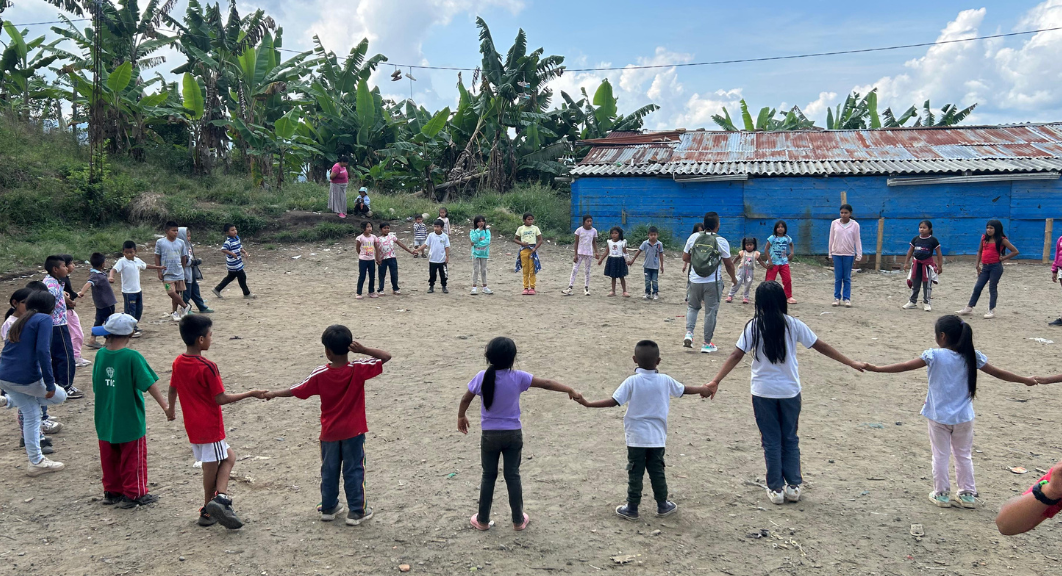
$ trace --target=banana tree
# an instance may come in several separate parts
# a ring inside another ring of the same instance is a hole
[[[3,21],[3,30],[8,38],[6,42],[0,41],[5,46],[0,56],[0,100],[12,108],[17,105],[12,99],[12,95],[18,95],[20,99],[19,107],[27,120],[29,118],[30,98],[54,98],[55,94],[48,90],[48,85],[40,81],[37,75],[59,57],[47,53],[62,40],[56,40],[44,46],[44,35],[26,42],[23,35],[28,31],[19,31],[11,22]]]
[[[446,107],[433,115],[424,108],[415,106],[412,102],[407,100],[405,113],[400,125],[400,141],[393,143],[382,154],[386,160],[383,165],[404,169],[407,175],[405,179],[399,178],[403,187],[407,185],[418,188],[423,186],[429,197],[435,197],[435,188],[446,177],[441,163],[451,142],[449,134],[445,131],[450,117],[450,108]],[[367,169],[359,168],[363,176],[375,177],[383,175],[379,168],[376,175],[371,171],[381,164],[377,164]]]
[[[964,109],[959,109],[955,104],[947,104],[941,109],[939,117],[935,115],[930,105],[928,98],[923,105],[924,115],[920,116],[914,126],[951,126],[959,123],[967,117],[974,109],[977,105],[976,103]]]

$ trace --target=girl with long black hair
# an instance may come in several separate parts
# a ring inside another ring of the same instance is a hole
[[[974,348],[972,341],[972,328],[957,316],[947,315],[939,318],[933,327],[938,347],[925,350],[920,357],[906,362],[884,366],[865,365],[865,369],[872,372],[895,373],[927,368],[928,378],[928,392],[921,414],[927,418],[932,449],[932,468],[934,479],[934,490],[929,493],[929,500],[939,507],[951,507],[949,472],[950,455],[954,455],[958,488],[957,505],[966,508],[975,508],[977,491],[975,486],[971,453],[973,442],[973,421],[975,416],[972,405],[977,389],[977,370],[999,379],[1033,386],[1037,381],[1030,377],[1022,377],[988,364],[985,356]]]
[[[976,268],[978,276],[973,292],[967,306],[956,312],[960,315],[971,315],[985,285],[989,285],[990,299],[989,311],[983,317],[987,319],[993,318],[998,296],[997,286],[1003,271],[1003,263],[1016,257],[1019,252],[1005,235],[1002,223],[998,220],[993,219],[988,221],[986,225],[986,231],[981,240],[977,255],[977,263]]]
[[[458,431],[468,434],[469,422],[465,414],[475,396],[482,396],[481,421],[481,458],[483,471],[478,512],[470,517],[471,525],[479,530],[488,530],[493,523],[489,518],[500,458],[504,460],[504,477],[508,493],[514,529],[520,531],[527,527],[530,518],[523,512],[522,491],[519,471],[522,447],[521,414],[519,399],[522,393],[533,387],[567,393],[572,400],[582,400],[582,396],[570,387],[552,380],[536,377],[526,372],[512,369],[518,351],[512,339],[497,336],[487,344],[484,354],[489,368],[478,373],[468,384],[468,389],[461,400],[458,413]]]
[[[862,372],[862,364],[852,360],[818,338],[807,325],[787,314],[787,297],[781,284],[769,280],[758,285],[755,298],[755,316],[747,323],[735,348],[717,374],[706,386],[708,395],[714,398],[720,382],[733,370],[747,353],[753,353],[751,386],[754,414],[759,429],[767,467],[767,494],[774,504],[800,501],[801,483],[798,423],[801,407],[801,386],[796,351],[798,343]]]

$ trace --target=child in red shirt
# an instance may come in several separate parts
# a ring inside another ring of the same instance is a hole
[[[182,339],[187,347],[186,353],[179,356],[174,360],[168,394],[169,406],[168,416],[172,421],[179,398],[185,427],[196,460],[202,462],[205,499],[198,522],[199,526],[210,526],[219,522],[228,529],[239,529],[243,524],[232,509],[232,500],[227,494],[228,482],[236,457],[225,441],[225,430],[220,406],[250,397],[264,398],[265,390],[254,390],[237,394],[226,393],[216,364],[202,356],[202,352],[208,350],[212,341],[212,321],[204,315],[190,315],[182,318],[179,328]]]
[[[341,325],[331,325],[323,332],[322,339],[329,364],[315,369],[303,382],[288,389],[268,392],[263,396],[267,399],[292,396],[303,399],[319,395],[321,399],[321,433],[320,437],[322,460],[321,504],[319,509],[322,521],[333,521],[344,509],[338,499],[340,474],[342,473],[348,508],[347,525],[355,526],[372,517],[374,510],[366,505],[364,490],[364,445],[367,428],[365,408],[365,381],[382,373],[382,365],[391,359],[391,354],[385,351],[366,347],[354,340],[348,328]],[[372,359],[350,361],[348,357],[349,353],[371,355]]]

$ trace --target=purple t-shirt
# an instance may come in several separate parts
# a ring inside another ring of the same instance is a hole
[[[519,395],[529,389],[533,376],[529,373],[517,370],[502,370],[496,372],[495,389],[493,401],[489,410],[481,405],[481,430],[521,430]],[[468,390],[478,396],[482,396],[482,384],[485,371],[481,371],[468,383]]]

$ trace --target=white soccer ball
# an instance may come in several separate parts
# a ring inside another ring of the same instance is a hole
[[[429,218],[429,213],[423,213],[422,216],[423,219],[426,220]]]

